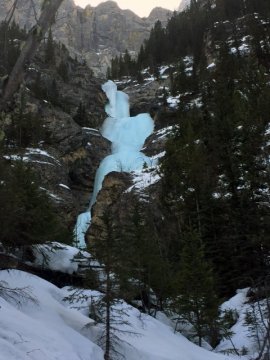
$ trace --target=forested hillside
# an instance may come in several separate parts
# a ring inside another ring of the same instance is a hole
[[[160,264],[165,267],[162,273],[164,281],[162,289],[166,294],[183,294],[175,303],[174,311],[185,314],[192,323],[192,319],[186,315],[192,312],[197,320],[197,332],[208,326],[208,336],[215,342],[214,320],[217,316],[215,312],[220,299],[234,293],[235,289],[251,286],[261,288],[267,293],[268,284],[270,240],[269,196],[270,80],[270,4],[266,1],[192,1],[189,9],[173,16],[164,29],[158,21],[146,42],[142,45],[138,58],[133,60],[126,51],[122,57],[113,58],[108,78],[124,77],[125,81],[140,83],[149,80],[149,73],[160,83],[159,101],[165,109],[169,102],[169,95],[174,96],[178,104],[175,122],[166,145],[160,168],[161,183],[159,208],[162,214],[162,225],[157,224],[158,218],[154,220],[158,234],[156,240],[161,252]],[[165,126],[168,118],[162,111],[157,125]],[[142,216],[148,220],[155,218],[152,207],[152,213]],[[164,77],[168,80],[164,87]],[[151,229],[153,225],[145,224]],[[153,278],[152,286],[156,288]]]
[[[165,99],[169,92],[179,99],[177,118],[173,133],[166,146],[166,152],[161,169],[164,206],[168,208],[178,225],[178,230],[175,236],[175,253],[181,253],[182,243],[178,238],[200,238],[199,242],[217,277],[217,287],[219,295],[228,295],[237,287],[249,286],[250,281],[263,281],[268,272],[269,240],[269,165],[270,61],[270,4],[266,1],[192,1],[189,9],[173,16],[164,30],[158,21],[147,40],[142,47],[137,59],[132,61],[127,52],[124,57],[113,59],[110,76],[133,75],[138,81],[138,72],[146,68],[158,78],[158,67],[166,64],[170,81],[168,88],[163,90]]]

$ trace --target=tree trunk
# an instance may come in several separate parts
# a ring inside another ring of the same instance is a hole
[[[111,341],[110,337],[111,333],[111,312],[110,314],[111,308],[110,309],[111,303],[111,293],[110,272],[111,271],[107,270],[106,277],[106,295],[105,301],[106,311],[105,330],[106,335],[105,336],[106,340],[105,341],[105,347],[104,360],[110,360],[110,355]]]
[[[53,22],[54,22],[56,13],[61,4],[64,0],[44,0],[44,7],[41,13],[37,23],[30,31],[29,34],[18,59],[12,70],[6,85],[3,90],[3,94],[0,100],[0,109],[4,109],[6,107],[7,103],[18,89],[23,80],[24,76],[24,69],[26,64],[30,62],[36,51],[42,39]]]

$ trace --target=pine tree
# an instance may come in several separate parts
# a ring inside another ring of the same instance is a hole
[[[198,234],[192,230],[183,234],[182,241],[182,248],[180,256],[180,262],[177,274],[175,280],[175,287],[177,295],[173,303],[174,309],[179,315],[180,320],[192,324],[195,330],[194,336],[198,338],[198,344],[202,347],[202,341],[204,337],[209,337],[211,333],[211,328],[213,327],[218,315],[218,303],[216,294],[214,288],[215,284],[212,270],[205,258],[204,247]]]
[[[55,48],[53,39],[52,34],[51,28],[50,27],[48,34],[48,38],[46,43],[45,54],[45,62],[50,65],[54,65],[55,63]]]
[[[100,343],[104,350],[104,360],[118,359],[121,355],[117,350],[117,346],[120,341],[117,334],[120,332],[119,327],[121,324],[121,316],[115,306],[121,297],[121,285],[128,275],[127,269],[124,265],[125,261],[124,259],[128,260],[124,245],[118,235],[119,234],[114,222],[110,207],[108,207],[103,214],[101,218],[100,231],[99,230],[100,236],[89,247],[90,252],[96,257],[103,266],[100,287],[103,295],[96,306],[100,309],[99,312],[100,313],[99,320],[104,326],[104,331],[100,339]]]
[[[5,170],[1,174],[0,197],[1,204],[0,219],[1,223],[5,225],[2,230],[0,236],[0,241],[6,249],[22,248],[27,245],[40,244],[50,241],[70,242],[70,234],[65,230],[57,216],[54,208],[46,192],[40,189],[37,178],[30,169],[23,162],[17,161],[13,167],[8,167],[3,164]]]
[[[69,78],[69,72],[68,67],[65,61],[63,60],[61,60],[61,61],[57,69],[57,70],[59,74],[63,80],[63,81],[68,82]]]
[[[79,105],[79,106],[75,115],[73,118],[75,122],[81,126],[85,126],[86,114],[86,110],[85,106],[81,101]]]

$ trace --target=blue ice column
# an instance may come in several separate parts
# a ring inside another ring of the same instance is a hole
[[[98,193],[101,188],[105,176],[112,171],[125,172],[130,172],[141,169],[146,164],[151,167],[152,163],[150,158],[146,156],[140,151],[144,144],[146,138],[153,132],[154,126],[154,122],[148,113],[143,113],[134,117],[130,117],[129,106],[129,96],[122,91],[118,91],[116,84],[110,80],[102,85],[102,90],[106,93],[109,103],[105,105],[105,110],[108,116],[104,122],[101,129],[101,133],[103,137],[111,141],[111,155],[106,156],[102,161],[96,173],[94,184],[94,188],[88,211],[79,215],[77,221],[74,232],[75,239],[74,244],[81,248],[86,247],[85,243],[84,236],[91,222],[91,208],[95,202]]]

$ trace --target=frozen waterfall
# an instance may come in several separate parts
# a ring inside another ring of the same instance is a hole
[[[130,172],[141,169],[146,163],[148,167],[152,165],[152,160],[141,152],[145,140],[153,131],[154,127],[154,123],[150,115],[146,113],[140,114],[134,117],[130,117],[129,106],[129,96],[122,91],[118,91],[115,83],[109,80],[102,86],[102,90],[106,93],[109,103],[105,105],[105,110],[108,116],[104,122],[101,129],[101,133],[103,137],[111,141],[111,154],[103,159],[96,173],[93,192],[88,210],[78,216],[76,225],[74,231],[75,245],[80,248],[85,248],[86,244],[84,238],[86,232],[91,222],[91,207],[95,202],[105,176],[112,171],[125,172]]]

